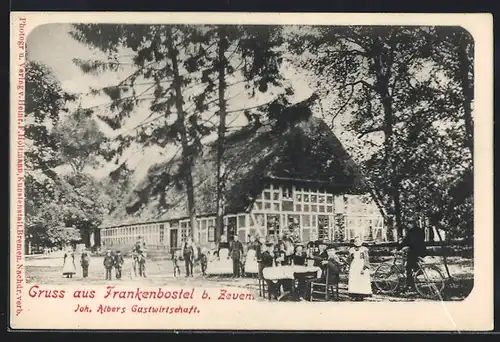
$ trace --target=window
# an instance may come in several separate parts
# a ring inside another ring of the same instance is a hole
[[[288,200],[284,200],[283,199],[282,204],[283,211],[293,211],[294,207],[293,201]]]
[[[271,235],[278,235],[280,232],[280,217],[277,215],[267,215],[267,226],[268,234]]]
[[[303,206],[303,211],[307,212],[310,211],[309,205],[305,204]]]
[[[214,242],[215,240],[215,228],[214,226],[210,226],[209,228],[208,226],[208,242]]]
[[[271,203],[267,203],[267,201],[264,205],[264,209],[271,209]]]
[[[263,206],[262,207],[262,202],[258,201],[255,202],[256,210],[262,210]]]
[[[302,195],[299,193],[297,193],[296,196],[296,200],[297,202],[301,202],[302,200]]]
[[[271,195],[270,191],[265,191],[264,194],[264,200],[271,200]]]
[[[273,203],[273,210],[276,211],[280,211],[280,207],[279,203]]]
[[[160,243],[163,243],[164,241],[164,225],[162,224],[160,224],[159,229],[159,239]]]
[[[260,227],[264,227],[265,223],[265,216],[262,214],[255,214],[255,221],[256,219],[255,225]]]
[[[278,201],[279,199],[279,192],[275,191],[273,193],[273,199],[274,201]]]
[[[239,215],[238,218],[238,226],[239,228],[243,228],[246,227],[246,216],[244,215]]]
[[[317,212],[317,205],[311,205],[311,212]]]
[[[305,203],[309,202],[309,195],[308,194],[304,194],[303,198],[304,202],[307,202]]]
[[[328,231],[329,229],[329,221],[327,216],[320,215],[319,217],[318,215],[318,235],[319,239],[328,239],[329,237]]]
[[[300,212],[302,208],[300,204],[298,204],[295,206],[295,210],[299,212]]]
[[[302,225],[305,227],[309,227],[311,226],[310,215],[302,215]]]
[[[317,201],[317,196],[315,195],[311,195],[310,199],[311,197],[311,203],[316,203]]]
[[[292,195],[292,187],[283,187],[282,192],[282,197],[287,199],[291,199],[293,198]]]

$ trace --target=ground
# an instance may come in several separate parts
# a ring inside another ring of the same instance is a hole
[[[185,286],[200,288],[211,286],[230,288],[244,288],[252,292],[258,300],[266,300],[258,296],[258,282],[256,278],[249,278],[231,279],[230,276],[224,277],[202,277],[199,267],[196,267],[194,277],[190,278],[180,277],[174,278],[171,260],[147,260],[147,278],[139,279],[132,275],[131,260],[126,257],[122,280],[105,281],[105,276],[102,257],[92,257],[88,279],[82,279],[81,270],[76,259],[77,273],[72,279],[67,279],[61,274],[63,261],[63,257],[56,252],[48,256],[39,255],[26,257],[26,279],[28,283],[32,283],[56,285],[82,284],[101,285],[116,285],[135,286],[139,284],[144,287],[155,286],[175,285],[180,287]],[[472,277],[473,272],[471,259],[451,258],[449,262],[449,268],[454,280],[449,282],[447,300],[460,300],[466,297],[472,288],[473,284]],[[391,296],[375,294],[368,300],[373,301],[424,301],[417,295],[407,295]],[[343,275],[339,288],[340,300],[348,300],[346,275]],[[439,258],[430,258],[429,262],[441,265]],[[374,269],[378,265],[372,265]]]

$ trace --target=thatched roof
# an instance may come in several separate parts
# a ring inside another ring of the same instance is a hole
[[[296,123],[287,129],[278,131],[267,125],[257,126],[249,126],[226,137],[225,166],[227,180],[225,184],[225,213],[233,213],[245,211],[261,191],[264,185],[271,180],[282,182],[294,182],[315,183],[336,193],[366,193],[366,183],[357,166],[328,126],[320,119],[311,117]],[[173,176],[179,168],[180,157],[151,166],[145,178],[128,197],[123,205],[104,222],[104,226],[115,226],[142,222],[153,222],[183,218],[187,218],[187,196]],[[195,160],[193,173],[195,189],[197,215],[214,215],[216,211],[216,152],[215,143],[204,147],[202,154]]]

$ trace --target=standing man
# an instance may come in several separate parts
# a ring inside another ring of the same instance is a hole
[[[189,276],[193,277],[193,267],[195,256],[195,252],[193,243],[191,237],[188,237],[183,247],[183,256],[185,263],[186,273],[186,277],[190,277]]]
[[[241,262],[243,254],[243,246],[241,242],[239,241],[239,237],[235,234],[233,243],[231,244],[230,253],[231,257],[233,261],[233,277],[237,278],[241,277]]]
[[[146,243],[142,241],[142,237],[138,237],[138,239],[132,250],[133,260],[133,266],[134,274],[136,277],[138,272],[140,277],[146,277]]]
[[[413,272],[417,270],[418,266],[418,258],[425,256],[426,252],[425,239],[425,234],[422,229],[419,228],[417,222],[411,222],[407,234],[402,242],[401,249],[407,249],[406,269],[407,287],[408,290],[414,290],[415,286],[413,276]]]
[[[103,263],[106,273],[106,280],[112,280],[112,269],[114,265],[114,258],[111,252],[111,250],[108,250],[106,255],[104,258]]]
[[[121,279],[122,272],[124,261],[123,257],[120,250],[116,250],[115,259],[115,264],[114,262],[115,268],[116,279]]]
[[[80,263],[82,268],[82,274],[83,278],[87,278],[88,277],[88,273],[90,261],[89,253],[85,249],[82,251]]]

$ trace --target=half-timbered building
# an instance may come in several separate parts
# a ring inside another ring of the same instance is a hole
[[[381,209],[357,165],[325,122],[313,116],[282,129],[266,125],[253,125],[228,135],[225,143],[224,156],[224,235],[230,238],[236,233],[243,242],[249,235],[278,236],[286,231],[293,231],[304,241],[323,239],[338,241],[347,241],[359,234],[366,241],[386,241],[392,237],[386,230]],[[181,177],[177,176],[181,160],[174,159],[151,166],[146,177],[134,190],[119,209],[107,218],[101,229],[101,243],[106,246],[132,243],[141,236],[147,244],[177,248],[191,234],[187,206],[187,197]],[[201,245],[215,246],[216,200],[216,144],[208,144],[195,160],[193,173],[197,214],[198,240]]]

